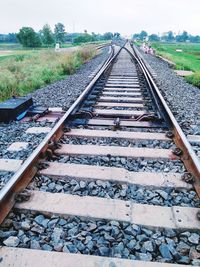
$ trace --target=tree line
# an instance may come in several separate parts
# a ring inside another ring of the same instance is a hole
[[[198,35],[193,36],[186,31],[181,32],[183,33],[175,34],[171,31],[169,31],[165,33],[160,36],[157,34],[150,34],[150,35],[145,31],[143,30],[139,33],[137,33],[133,34],[133,39],[143,41],[147,39],[150,41],[156,41],[173,42],[187,42],[196,43],[200,43],[200,36]]]
[[[120,39],[120,33],[116,32],[117,33],[108,32],[101,34],[97,34],[93,32],[90,35],[85,29],[83,33],[66,33],[64,24],[60,23],[56,23],[53,32],[51,28],[48,24],[45,24],[41,30],[37,32],[31,27],[22,27],[18,33],[0,34],[0,42],[14,42],[12,43],[18,42],[25,47],[43,47],[41,46],[49,47],[57,43],[61,44],[67,42],[77,43],[81,43],[97,41],[103,40]]]
[[[29,27],[22,27],[16,35],[17,38],[20,43],[25,47],[33,47],[50,46],[56,42],[57,43],[62,43],[64,42],[65,32],[65,26],[61,23],[57,23],[54,28],[54,32],[52,32],[51,27],[47,24],[44,25],[42,29],[38,32],[35,32],[33,28]]]

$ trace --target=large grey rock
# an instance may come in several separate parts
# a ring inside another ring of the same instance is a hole
[[[192,233],[188,239],[190,243],[195,244],[197,244],[198,246],[199,242],[199,235],[195,233]]]
[[[3,241],[3,243],[7,246],[13,247],[17,247],[19,245],[20,241],[18,237],[14,236],[10,236],[10,237]]]
[[[26,221],[23,221],[21,224],[22,229],[25,230],[29,230],[31,227],[30,222]]]
[[[75,245],[71,244],[67,244],[67,247],[70,253],[77,253],[78,251],[78,250]]]
[[[195,259],[192,261],[192,265],[196,266],[200,266],[200,259]]]
[[[58,224],[62,226],[63,226],[68,222],[66,220],[61,218],[62,219],[60,219]]]
[[[154,247],[152,242],[151,241],[147,241],[145,242],[144,242],[142,246],[146,251],[153,252],[154,251]]]
[[[86,245],[86,246],[89,250],[90,251],[93,249],[94,245],[93,241],[90,240]]]
[[[49,244],[44,244],[43,246],[42,244],[42,249],[48,251],[52,251],[53,250],[52,246],[48,245]]]
[[[132,227],[130,226],[128,226],[128,227],[124,229],[124,232],[129,235],[132,235],[133,231]]]
[[[79,251],[83,251],[85,248],[85,246],[80,240],[76,246]]]
[[[148,240],[148,237],[146,235],[142,234],[141,235],[137,235],[136,238],[138,240],[142,242],[144,242]]]
[[[30,248],[33,249],[41,249],[41,247],[39,241],[35,240],[31,240],[30,244]]]
[[[187,244],[183,242],[180,242],[177,246],[177,251],[181,253],[183,255],[187,255],[188,254],[190,250],[190,246]]]
[[[194,247],[191,247],[189,254],[189,258],[193,260],[194,259],[200,259],[200,253],[198,252],[197,251]]]
[[[36,225],[32,227],[31,230],[31,231],[36,233],[41,234],[44,232],[44,228],[38,225]]]
[[[166,236],[170,238],[172,237],[176,237],[177,236],[176,232],[172,229],[165,229],[164,233],[165,235]]]
[[[142,228],[142,232],[146,235],[150,237],[151,235],[152,237],[153,232],[151,230],[144,228]]]
[[[157,193],[165,200],[169,199],[168,198],[168,193],[163,190],[156,190]]]
[[[114,251],[115,249],[115,253],[117,253],[121,254],[123,252],[124,248],[124,245],[121,241],[116,247],[115,245]]]
[[[86,182],[84,181],[80,181],[80,188],[83,189],[86,187]]]
[[[60,218],[54,218],[56,219],[52,219],[48,222],[47,226],[48,224],[48,228],[52,228],[56,226],[55,225],[58,223],[59,219]]]
[[[152,257],[150,253],[146,254],[148,253],[138,253],[138,258],[143,261],[151,261],[152,259]]]
[[[177,262],[181,264],[189,264],[190,262],[190,260],[188,256],[182,256]]]
[[[89,223],[88,225],[88,229],[86,230],[90,231],[94,231],[97,227],[98,226],[94,223]]]
[[[167,259],[172,260],[173,258],[170,252],[168,245],[164,244],[162,244],[159,246],[159,250],[162,256],[162,257]]]
[[[54,244],[54,246],[53,247],[55,251],[60,252],[62,251],[63,247],[63,242],[61,242]]]
[[[134,240],[130,240],[132,241],[128,242],[126,246],[131,250],[133,250],[136,244],[136,241]]]
[[[73,228],[69,229],[68,234],[70,236],[72,236],[78,233],[78,229],[75,225]]]
[[[58,243],[60,240],[61,236],[63,232],[64,231],[60,228],[55,228],[54,227],[53,232],[51,236],[52,240],[54,243]]]
[[[107,233],[105,233],[104,236],[105,239],[109,241],[114,241],[116,239]]]
[[[0,230],[0,238],[4,239],[9,237],[12,236],[16,236],[18,232],[14,230],[13,232],[13,230],[9,231],[7,231],[5,232]]]
[[[99,252],[101,256],[108,256],[109,255],[109,251],[110,251],[108,247],[102,246],[99,247]]]

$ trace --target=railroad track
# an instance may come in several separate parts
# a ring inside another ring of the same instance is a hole
[[[127,43],[114,53],[112,53],[99,72],[67,112],[61,118],[41,143],[24,163],[15,160],[16,167],[12,161],[7,160],[6,170],[14,171],[19,168],[0,192],[0,227],[1,256],[0,266],[106,266],[169,267],[173,266],[198,265],[200,249],[199,244],[199,190],[200,167],[198,159],[161,95],[145,64],[136,50]]]

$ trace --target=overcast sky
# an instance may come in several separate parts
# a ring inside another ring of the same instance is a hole
[[[108,31],[115,32],[119,32],[126,36],[140,31],[144,29],[151,33],[161,33],[170,30],[176,32],[185,30],[193,34],[200,34],[200,0],[54,0],[0,0],[0,33],[17,32],[23,26],[28,26],[33,27],[37,32],[46,22],[53,28],[56,22],[60,22],[64,24],[67,32],[83,32],[86,28],[88,32],[103,33]]]

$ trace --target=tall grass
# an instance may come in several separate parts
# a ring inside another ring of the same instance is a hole
[[[11,97],[13,95],[18,96],[22,96],[39,88],[45,85],[64,78],[66,75],[73,74],[76,70],[81,65],[96,55],[96,50],[91,47],[86,48],[82,48],[75,52],[62,52],[56,53],[52,50],[38,51],[30,54],[20,55],[10,58],[0,62],[0,101],[4,100]]]
[[[186,77],[186,79],[187,81],[195,86],[200,88],[200,71],[197,72],[191,75]]]

